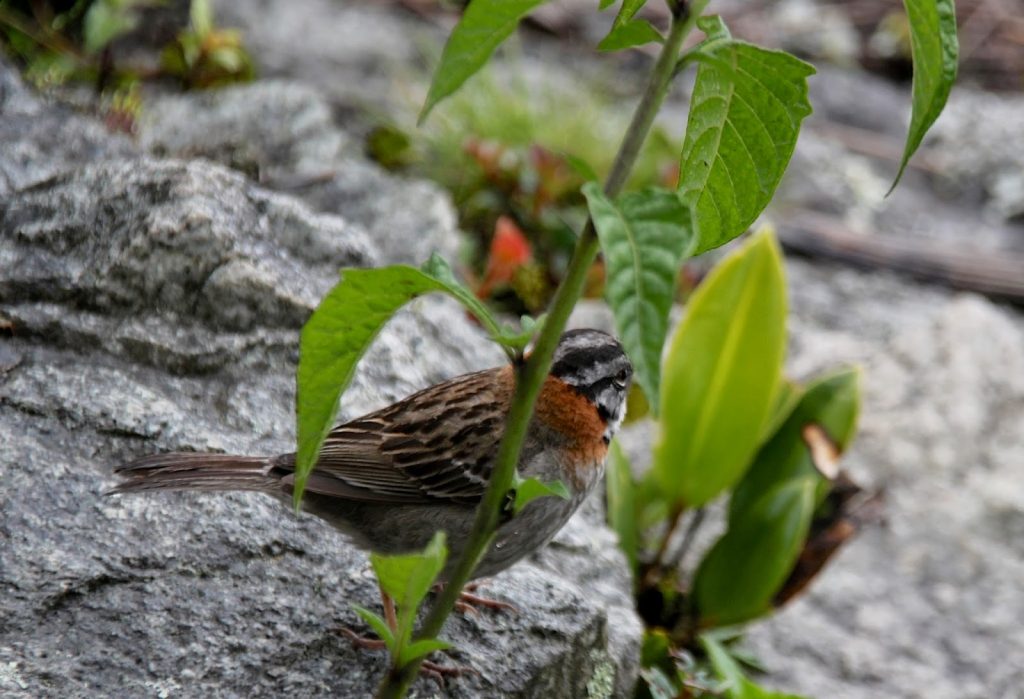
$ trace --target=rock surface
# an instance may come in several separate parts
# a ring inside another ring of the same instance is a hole
[[[297,330],[342,266],[405,258],[410,250],[384,246],[412,232],[374,237],[375,213],[402,208],[404,184],[364,165],[362,224],[254,185],[241,174],[199,155],[235,164],[224,103],[278,101],[281,129],[271,124],[235,142],[250,153],[287,162],[292,173],[341,161],[345,139],[308,91],[285,85],[259,85],[184,105],[200,128],[191,134],[155,124],[145,126],[140,146],[110,134],[85,114],[72,117],[67,152],[34,129],[8,130],[8,123],[53,123],[65,108],[36,96],[0,63],[0,153],[30,153],[21,161],[4,158],[0,212],[0,541],[0,696],[9,697],[236,696],[367,696],[386,667],[383,655],[357,651],[336,632],[341,624],[362,628],[349,604],[377,606],[376,588],[365,557],[314,518],[292,516],[287,508],[259,494],[168,494],[152,497],[103,497],[113,465],[143,454],[179,449],[273,453],[292,449]],[[519,607],[521,613],[452,618],[444,634],[459,648],[453,660],[480,672],[448,683],[450,697],[627,696],[636,676],[640,626],[632,610],[628,577],[612,536],[591,509],[571,522],[548,550],[492,581],[486,591]],[[351,417],[454,374],[502,362],[502,355],[452,302],[430,297],[413,302],[377,339],[346,398],[342,416]],[[432,187],[413,183],[422,213],[455,220],[445,199]],[[423,679],[415,687],[416,696],[437,695],[437,687]],[[441,238],[417,238],[423,247]]]

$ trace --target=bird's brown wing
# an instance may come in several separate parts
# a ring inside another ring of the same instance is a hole
[[[512,367],[501,367],[458,377],[419,392],[395,404],[337,427],[329,433],[307,485],[309,492],[368,502],[422,504],[443,502],[474,506],[484,494],[503,432],[513,384]]]

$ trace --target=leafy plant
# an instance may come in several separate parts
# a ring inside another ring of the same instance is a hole
[[[437,532],[422,553],[388,556],[371,554],[371,564],[382,589],[394,602],[397,608],[396,626],[393,630],[389,622],[372,611],[358,605],[352,605],[359,616],[371,626],[385,644],[395,665],[400,666],[413,660],[450,647],[449,643],[436,639],[411,640],[417,610],[443,568],[447,557],[444,532]]]
[[[114,42],[139,26],[143,9],[162,4],[162,0],[80,0],[63,10],[65,3],[18,0],[0,0],[0,42],[25,64],[27,76],[37,84],[58,84],[74,79],[94,81],[100,93],[111,87],[116,91],[127,92],[140,80],[166,76],[176,77],[188,88],[208,87],[253,79],[253,64],[237,31],[216,28],[209,0],[192,0],[190,6],[190,26],[163,49],[160,71],[150,67],[121,65],[115,59]]]
[[[577,174],[588,209],[542,324],[524,317],[520,328],[508,329],[436,258],[421,269],[399,266],[375,270],[346,270],[303,330],[298,377],[298,451],[295,497],[296,505],[359,357],[388,318],[409,299],[430,292],[448,293],[462,302],[515,361],[516,390],[492,475],[463,554],[449,573],[449,581],[415,632],[409,615],[393,629],[373,614],[364,614],[392,649],[392,666],[377,695],[397,698],[407,691],[426,652],[442,646],[435,640],[461,589],[492,539],[501,516],[513,516],[525,498],[560,495],[560,486],[520,480],[515,469],[532,410],[566,320],[584,288],[599,249],[604,249],[609,304],[660,428],[652,469],[637,480],[620,449],[612,446],[608,474],[609,518],[635,571],[638,608],[649,628],[642,653],[647,692],[655,696],[780,697],[758,687],[739,670],[742,657],[723,626],[750,621],[781,605],[802,589],[842,541],[835,525],[850,521],[857,488],[836,466],[855,429],[859,398],[856,372],[846,371],[801,386],[782,378],[786,306],[781,254],[770,231],[755,235],[725,258],[696,291],[660,365],[680,263],[687,257],[720,246],[742,235],[764,210],[790,158],[804,117],[808,115],[807,80],[814,69],[796,58],[733,39],[719,17],[701,17],[709,0],[667,0],[672,19],[663,33],[636,16],[645,0],[625,0],[602,49],[611,50],[655,42],[661,44],[646,87],[601,187],[588,163],[569,155],[547,170],[558,187],[565,187],[560,162]],[[419,118],[421,122],[475,73],[539,0],[473,0],[447,43]],[[955,28],[947,0],[907,0],[919,45],[907,158],[942,106],[953,77],[948,64],[956,55]],[[622,193],[672,79],[694,64],[698,66],[677,183]],[[422,599],[423,581],[439,566],[436,547],[413,562],[373,559],[383,585],[404,595],[406,614]],[[687,580],[679,570],[709,503],[731,493],[726,530]],[[488,176],[503,177],[503,147],[477,143],[473,155]],[[683,54],[683,39],[697,27],[706,39]],[[386,138],[383,142],[401,162],[402,139]],[[690,522],[680,540],[675,534],[686,516]],[[535,345],[527,357],[522,350],[532,337]]]

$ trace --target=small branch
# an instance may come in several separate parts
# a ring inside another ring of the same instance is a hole
[[[593,222],[589,218],[578,240],[565,276],[556,293],[547,319],[530,357],[517,373],[516,389],[489,485],[478,508],[470,537],[447,585],[438,597],[416,635],[416,639],[435,638],[452,610],[459,594],[488,548],[498,525],[501,507],[511,485],[534,405],[547,374],[556,348],[573,307],[581,295],[587,272],[600,247]],[[617,153],[604,189],[609,198],[617,195],[623,187],[666,94],[681,45],[709,0],[698,0],[692,3],[680,2],[648,83]],[[376,695],[382,699],[395,699],[403,697],[418,674],[422,658],[394,670],[386,675]]]
[[[678,549],[670,559],[665,564],[672,569],[679,569],[695,538],[696,533],[699,529],[703,522],[706,512],[705,508],[702,507],[695,510],[685,531],[680,545]]]
[[[645,566],[646,570],[640,588],[650,588],[656,583],[665,567],[662,561],[668,549],[672,539],[685,511],[684,507],[675,505],[669,516],[668,523],[657,550],[649,565]]]

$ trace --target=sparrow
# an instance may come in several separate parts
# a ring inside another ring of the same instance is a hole
[[[438,580],[445,581],[461,554],[474,522],[475,510],[488,486],[515,387],[514,366],[508,365],[459,376],[424,389],[394,404],[337,426],[328,434],[306,487],[302,508],[333,526],[360,548],[385,555],[422,551],[438,529],[446,532],[450,557]],[[479,563],[473,578],[492,577],[550,541],[602,478],[609,443],[623,419],[633,369],[620,343],[610,335],[590,328],[563,333],[538,398],[518,464],[518,474],[545,482],[562,481],[571,497],[541,497],[530,502],[514,517],[503,518],[491,547]],[[291,504],[295,475],[295,453],[261,456],[179,452],[145,457],[114,469],[123,479],[110,493],[183,490],[216,491],[239,490],[261,491]]]

